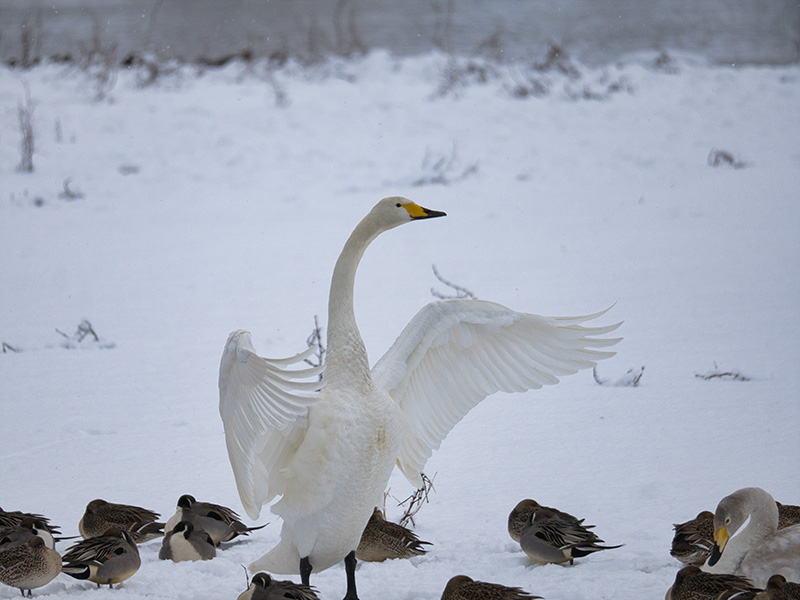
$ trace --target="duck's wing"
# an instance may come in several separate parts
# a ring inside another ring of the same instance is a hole
[[[247,513],[253,519],[258,517],[262,505],[272,499],[281,490],[280,471],[302,441],[306,431],[308,409],[318,401],[318,391],[322,385],[319,380],[306,381],[322,373],[323,367],[293,369],[289,367],[302,362],[316,350],[315,346],[288,359],[269,359],[258,356],[247,331],[237,330],[230,334],[221,360],[219,381],[220,399],[219,408],[224,427],[228,452],[240,497]]]
[[[559,382],[558,378],[595,365],[597,360],[613,356],[613,352],[597,350],[617,343],[621,338],[598,337],[615,330],[621,323],[603,327],[584,327],[581,323],[602,315],[605,311],[589,316],[556,318],[516,312],[492,302],[458,299],[430,303],[417,313],[372,371],[374,381],[394,398],[399,405],[404,429],[397,463],[412,485],[421,486],[420,474],[427,460],[451,429],[473,407],[485,397],[497,391],[520,392]]]

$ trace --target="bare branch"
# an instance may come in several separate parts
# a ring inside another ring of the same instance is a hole
[[[317,350],[314,355],[315,359],[306,358],[304,362],[314,367],[318,367],[324,365],[324,358],[326,350],[322,337],[322,332],[318,322],[318,316],[314,315],[314,329],[307,339],[306,342],[308,346],[316,346]],[[322,374],[318,377],[322,380]]]
[[[441,299],[448,299],[457,298],[462,299],[466,298],[471,299],[477,299],[476,295],[468,289],[451,282],[443,278],[434,264],[432,267],[433,273],[438,280],[445,285],[455,290],[456,294],[455,296],[443,294],[431,287],[431,292],[434,297]]]
[[[21,161],[17,169],[24,172],[33,172],[33,162],[32,157],[35,149],[34,138],[33,121],[34,105],[30,95],[30,90],[27,84],[24,84],[25,96],[25,102],[18,104],[18,119],[20,131],[20,149]]]
[[[424,485],[403,501],[398,502],[398,506],[404,506],[407,504],[405,511],[399,522],[400,526],[406,526],[409,522],[414,526],[416,525],[413,517],[419,512],[423,504],[428,503],[430,491],[435,491],[433,485],[433,481],[438,473],[434,474],[433,478],[429,478],[422,472],[421,477]]]

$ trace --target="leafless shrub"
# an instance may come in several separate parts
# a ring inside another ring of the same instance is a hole
[[[56,328],[56,332],[68,340],[73,340],[79,343],[83,341],[87,336],[91,335],[95,341],[99,341],[99,337],[93,329],[91,324],[88,320],[84,319],[78,325],[75,333],[71,336],[68,335]]]
[[[558,78],[566,77],[568,81],[575,81],[581,78],[581,72],[564,47],[551,40],[543,58],[530,60],[530,62],[522,63],[515,67],[512,73],[515,83],[509,90],[512,96],[522,99],[533,97],[543,97],[550,93],[553,83],[554,76]]]
[[[436,474],[432,478],[428,478],[423,472],[421,474],[423,485],[404,500],[398,502],[398,506],[405,506],[405,510],[399,522],[400,526],[407,526],[410,522],[411,526],[415,526],[414,516],[419,512],[423,504],[429,503],[429,494],[435,490],[433,484]]]
[[[746,167],[747,163],[738,160],[730,153],[724,150],[712,149],[709,154],[707,160],[708,165],[713,167],[728,166],[736,169],[740,169]]]
[[[280,54],[271,55],[267,60],[264,73],[265,79],[273,95],[275,106],[279,108],[284,108],[289,106],[291,102],[285,87],[276,77],[276,72],[278,68],[285,64],[286,58],[281,52]]]
[[[95,100],[100,101],[105,99],[116,83],[117,69],[117,45],[113,43],[106,44],[102,37],[102,30],[99,20],[95,14],[92,29],[92,34],[89,45],[78,43],[81,55],[80,66],[89,73],[94,82]]]
[[[157,53],[142,53],[135,52],[128,54],[120,63],[120,67],[135,71],[137,76],[137,85],[143,88],[154,84],[165,77],[177,73],[180,68],[180,64],[174,60],[170,61],[163,58]]]
[[[69,187],[69,184],[73,178],[69,177],[63,181],[63,191],[59,193],[58,197],[65,200],[75,200],[83,198],[83,193],[77,190],[74,190]]]
[[[613,80],[605,72],[596,83],[584,81],[580,85],[576,86],[569,84],[564,85],[564,90],[567,97],[573,100],[607,100],[612,94],[622,92],[632,92],[632,87],[627,77],[623,76]]]
[[[33,155],[35,147],[34,128],[34,105],[30,96],[30,91],[27,85],[24,85],[25,101],[18,104],[18,120],[20,131],[20,148],[21,160],[17,170],[24,172],[33,172]]]
[[[454,0],[432,0],[432,7],[436,15],[434,26],[433,41],[434,46],[446,52],[450,52],[450,41],[452,26],[454,4]]]
[[[451,94],[457,94],[462,90],[472,85],[482,85],[497,77],[497,68],[493,63],[486,60],[470,58],[466,59],[454,56],[450,56],[442,70],[439,85],[433,97],[443,98]]]
[[[506,34],[505,29],[499,28],[477,44],[474,53],[478,56],[483,56],[497,63],[502,63],[505,57],[504,54],[505,45],[503,38]]]
[[[87,319],[83,319],[78,325],[76,330],[71,336],[56,328],[55,330],[64,340],[60,346],[69,349],[75,349],[81,347],[88,347],[105,349],[114,348],[116,344],[104,340],[96,333],[91,324]],[[87,341],[89,344],[82,344]]]
[[[455,298],[464,299],[466,298],[471,299],[477,299],[476,295],[468,289],[451,282],[442,277],[435,264],[431,266],[435,277],[442,283],[455,291],[455,295],[442,293],[431,287],[431,294],[435,297],[441,299],[451,299]]]
[[[703,374],[695,373],[695,377],[707,381],[718,379],[718,380],[745,381],[751,381],[750,377],[746,376],[735,370],[721,370],[715,361],[713,369]]]
[[[477,172],[478,167],[478,163],[471,163],[461,170],[456,150],[456,145],[454,142],[449,155],[433,155],[428,148],[422,162],[422,167],[423,175],[411,184],[415,186],[431,185],[434,184],[447,185],[461,180]]]
[[[20,46],[21,54],[19,62],[19,66],[24,69],[29,69],[36,65],[40,61],[41,47],[42,16],[40,11],[37,11],[35,25],[30,24],[26,15],[23,21],[20,33]]]
[[[340,56],[349,57],[366,54],[368,49],[360,34],[357,26],[355,9],[352,5],[350,0],[338,0],[335,6],[333,15],[336,40],[336,51]]]
[[[581,76],[581,72],[575,64],[571,57],[564,47],[553,41],[548,41],[549,46],[547,51],[543,60],[534,61],[532,65],[533,69],[542,72],[556,71],[573,79],[577,79]]]
[[[664,73],[673,74],[677,74],[679,70],[675,62],[668,52],[663,49],[659,49],[659,53],[653,62],[653,69]]]
[[[631,368],[621,377],[614,381],[609,380],[611,379],[599,378],[596,365],[593,369],[593,376],[596,382],[600,385],[608,385],[618,387],[638,387],[640,381],[646,368],[643,366],[637,369]]]

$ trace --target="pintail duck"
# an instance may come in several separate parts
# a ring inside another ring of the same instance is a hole
[[[359,544],[356,550],[356,558],[363,561],[374,562],[379,562],[389,559],[403,559],[424,554],[428,551],[422,546],[431,544],[428,542],[420,541],[417,535],[410,530],[398,524],[385,520],[382,511],[376,507],[363,533]]]
[[[159,559],[177,562],[204,560],[210,560],[216,556],[216,547],[210,535],[205,531],[195,528],[191,522],[181,521],[170,531],[165,534],[159,554]]]
[[[136,543],[142,543],[162,536],[164,524],[155,521],[160,515],[153,511],[135,506],[107,502],[101,499],[96,499],[88,503],[84,514],[79,523],[79,531],[85,539],[105,534],[109,528],[116,527],[128,530]]]
[[[714,543],[711,555],[702,569],[707,572],[737,574],[749,578],[757,586],[765,586],[772,575],[779,574],[791,581],[800,581],[800,525],[794,525],[778,530],[779,517],[777,505],[771,495],[761,488],[743,488],[722,499],[714,514]]]
[[[170,532],[180,521],[187,521],[193,524],[197,529],[201,529],[209,534],[217,547],[220,543],[230,541],[240,535],[247,535],[251,532],[262,528],[266,526],[247,527],[240,519],[239,515],[231,509],[217,504],[196,501],[194,497],[188,494],[180,497],[178,501],[176,513],[166,522],[165,531]]]
[[[800,600],[800,583],[788,582],[784,576],[777,574],[771,577],[768,581],[765,590],[756,595],[756,600]]]
[[[49,519],[40,514],[22,512],[18,511],[7,512],[0,508],[0,527],[13,527],[21,524],[23,520],[31,520],[43,524],[44,528],[52,535],[60,535],[59,527],[51,524]]]
[[[500,584],[476,581],[465,575],[459,575],[451,578],[447,583],[440,600],[532,600],[542,598],[539,596],[534,596],[518,587],[508,587]]]
[[[243,592],[238,596],[237,600],[319,600],[318,596],[313,588],[307,585],[299,584],[286,580],[274,580],[267,573],[261,572],[253,576],[248,589]]]
[[[584,519],[578,519],[572,515],[549,507],[539,506],[536,510],[530,513],[529,520],[522,530],[520,536],[520,545],[531,560],[539,564],[560,563],[568,562],[573,565],[575,558],[583,557],[598,551],[618,548],[622,545],[600,546],[604,541],[591,531],[594,525],[583,525]]]
[[[706,510],[698,514],[696,518],[684,523],[674,525],[675,532],[671,547],[670,554],[677,559],[685,564],[700,565],[704,564],[710,556],[713,547],[714,513]],[[800,524],[800,506],[786,505],[776,502],[779,518],[778,529],[783,529],[791,526]]]
[[[141,562],[137,546],[130,532],[126,529],[118,527],[112,527],[103,535],[89,538],[81,541],[70,547],[63,556],[63,572],[77,579],[88,579],[100,586],[106,584],[111,587],[128,579],[139,569]]]
[[[747,578],[728,574],[712,574],[704,572],[697,566],[691,565],[681,569],[676,575],[674,583],[667,591],[665,600],[720,600],[724,598],[737,598],[737,600],[743,600],[747,597],[752,598],[751,594],[759,592]]]
[[[670,553],[674,558],[687,565],[703,565],[710,555],[713,544],[713,525],[714,513],[707,511],[701,511],[696,518],[680,524],[674,524],[675,532],[671,546]]]
[[[54,537],[49,531],[45,522],[39,519],[28,517],[24,517],[17,525],[0,527],[0,551],[23,545],[30,539],[35,536],[39,536],[47,547],[52,550],[55,548],[55,542],[65,539],[71,539],[73,538]]]
[[[32,597],[32,590],[44,586],[55,578],[62,570],[62,560],[58,553],[52,549],[47,547],[41,537],[33,536],[20,545],[0,551],[0,583],[19,589],[22,595]]]

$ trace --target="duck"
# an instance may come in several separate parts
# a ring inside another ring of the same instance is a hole
[[[800,506],[794,505],[787,505],[776,501],[776,504],[778,508],[779,516],[779,520],[778,529],[782,529],[791,526],[800,524]]]
[[[51,524],[49,519],[41,514],[18,511],[6,511],[0,508],[0,527],[10,527],[20,525],[23,520],[33,521],[42,524],[44,528],[52,535],[60,535],[60,527]]]
[[[162,540],[162,545],[158,557],[163,560],[171,560],[175,562],[209,560],[216,556],[216,545],[210,535],[202,529],[196,528],[190,521],[180,521],[173,529],[167,532]]]
[[[537,564],[561,564],[567,562],[573,566],[575,558],[584,557],[598,551],[618,548],[622,545],[606,546],[600,545],[604,541],[591,531],[594,525],[584,525],[583,520],[553,508],[541,506],[529,515],[529,521],[522,529],[519,542],[522,549],[531,561]]]
[[[737,600],[745,600],[762,590],[754,587],[751,581],[741,576],[726,574],[714,574],[703,572],[699,566],[691,565],[682,568],[676,575],[674,583],[666,593],[665,600],[719,600],[731,598],[737,598]]]
[[[355,551],[374,508],[382,503],[384,491],[395,463],[414,487],[422,487],[421,473],[428,458],[458,421],[476,404],[495,391],[520,392],[559,382],[559,377],[576,373],[614,354],[604,350],[621,339],[602,337],[622,324],[588,328],[581,324],[604,313],[578,317],[553,318],[518,312],[492,302],[468,299],[435,300],[419,310],[383,357],[372,368],[354,314],[354,285],[357,268],[366,249],[377,236],[401,225],[445,216],[445,212],[428,209],[400,196],[381,199],[357,225],[345,243],[333,270],[328,305],[328,342],[325,365],[309,368],[303,361],[316,350],[313,346],[285,360],[259,357],[248,330],[236,330],[229,335],[220,363],[220,408],[228,454],[241,500],[250,518],[257,519],[263,505],[280,496],[270,509],[283,520],[279,544],[248,566],[251,572],[300,573],[302,582],[308,586],[312,571],[320,572],[344,560],[347,581],[346,600],[357,600]]]
[[[670,554],[684,564],[703,565],[710,556],[713,547],[714,513],[707,511],[702,511],[693,519],[684,523],[674,525],[675,532],[671,547]],[[795,505],[786,505],[776,501],[779,518],[778,529],[783,529],[790,526],[800,524],[800,507]]]
[[[313,587],[286,580],[275,580],[268,574],[263,571],[254,575],[251,580],[248,589],[243,592],[238,596],[237,600],[320,600]]]
[[[739,490],[723,498],[717,506],[714,517],[714,542],[710,556],[702,568],[709,573],[729,573],[748,577],[757,587],[764,587],[772,575],[779,574],[791,581],[800,581],[800,525],[794,525],[778,530],[779,512],[776,502],[768,492],[759,487],[747,487]]]
[[[156,521],[160,515],[153,511],[141,507],[123,504],[111,503],[101,499],[95,499],[88,503],[78,527],[81,535],[86,539],[93,537],[104,535],[109,528],[116,527],[127,529],[136,543],[143,543],[163,536],[164,523]]]
[[[379,508],[375,507],[373,513],[363,532],[355,553],[356,559],[367,562],[380,562],[390,559],[405,559],[425,554],[428,550],[423,546],[430,545],[430,542],[421,541],[415,533],[403,526],[386,520],[383,513]]]
[[[192,496],[187,494],[182,496],[178,499],[176,512],[167,522],[164,528],[165,532],[171,532],[180,521],[187,521],[193,524],[196,528],[201,529],[210,535],[215,545],[219,546],[222,542],[228,542],[241,535],[249,535],[251,531],[262,529],[265,525],[249,527],[244,524],[237,513],[231,509],[221,505],[205,502],[199,502]]]
[[[78,542],[69,548],[63,556],[63,572],[79,580],[88,580],[97,584],[98,588],[107,584],[110,588],[128,579],[137,572],[141,564],[140,556],[137,545],[130,532],[124,528],[113,526],[102,535],[88,538]]]
[[[518,587],[510,587],[500,584],[474,580],[466,575],[458,575],[453,577],[448,581],[442,594],[441,600],[532,600],[539,599],[542,597],[532,595]]]
[[[701,511],[694,519],[678,524],[674,524],[674,535],[670,550],[670,555],[683,563],[689,565],[703,565],[710,555],[713,545],[713,527],[714,513],[707,511]]]
[[[544,508],[537,502],[529,498],[519,502],[509,514],[508,521],[508,531],[511,538],[519,543],[522,531],[530,522],[537,510]],[[581,526],[585,519],[578,519],[571,515],[550,507],[545,507],[555,512],[566,522],[570,522],[577,526]],[[591,528],[592,526],[586,526]]]
[[[531,499],[523,499],[515,506],[509,514],[508,521],[508,532],[510,536],[514,541],[519,542],[520,540],[522,529],[530,522],[531,516],[537,509],[542,507],[537,502]]]
[[[23,596],[32,597],[32,589],[40,588],[54,579],[62,571],[62,563],[61,556],[54,550],[46,546],[44,540],[38,536],[32,536],[22,544],[0,551],[0,582],[11,587],[18,588]]]
[[[45,521],[38,518],[28,517],[24,517],[17,525],[5,526],[0,527],[0,550],[4,550],[25,544],[32,537],[37,536],[41,538],[45,546],[54,551],[56,541],[71,539],[71,537],[57,537],[53,536]]]
[[[770,577],[764,590],[755,596],[755,600],[800,600],[800,583],[788,582],[784,576],[779,574],[776,574]]]

